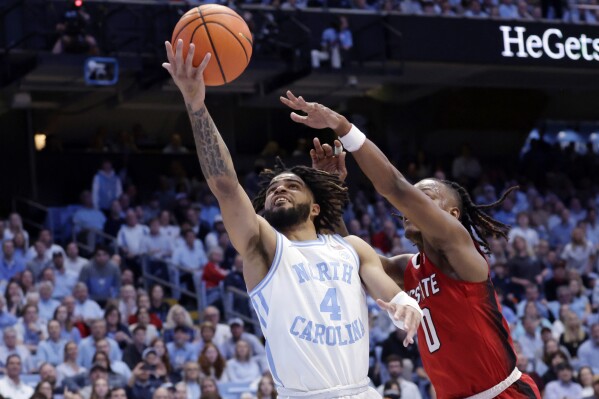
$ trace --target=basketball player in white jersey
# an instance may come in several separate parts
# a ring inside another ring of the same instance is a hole
[[[192,66],[194,49],[192,44],[186,60],[182,59],[182,42],[178,41],[175,53],[170,43],[166,43],[168,62],[163,65],[169,72],[183,95],[190,118],[201,168],[209,186],[219,203],[224,223],[234,246],[244,259],[244,277],[266,339],[267,358],[280,398],[381,398],[369,385],[367,374],[369,345],[368,319],[364,288],[386,309],[397,325],[402,325],[407,332],[405,344],[413,343],[413,336],[420,323],[422,314],[417,303],[406,295],[385,273],[378,257],[372,248],[358,237],[321,234],[324,230],[331,230],[340,219],[343,207],[348,200],[347,189],[337,176],[303,166],[287,169],[281,164],[273,171],[260,175],[267,180],[253,205],[238,181],[229,152],[204,104],[205,92],[203,72],[210,59],[208,54],[197,69]],[[256,215],[256,211],[264,211],[264,217]]]

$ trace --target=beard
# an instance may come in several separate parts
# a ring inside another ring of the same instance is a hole
[[[279,231],[296,225],[308,219],[310,212],[310,204],[300,204],[293,208],[284,209],[265,210],[263,216],[272,227]]]

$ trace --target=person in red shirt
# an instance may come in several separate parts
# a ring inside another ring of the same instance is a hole
[[[220,290],[218,289],[220,282],[224,280],[229,272],[220,266],[224,259],[224,252],[222,248],[217,246],[209,250],[208,255],[208,262],[204,267],[202,276],[202,280],[205,284],[207,306],[216,302],[220,299]]]
[[[503,317],[491,280],[488,262],[482,250],[488,250],[488,244],[485,238],[492,235],[506,238],[509,227],[491,218],[482,211],[487,207],[475,205],[466,190],[454,182],[435,179],[425,179],[413,185],[395,168],[381,150],[343,116],[318,103],[309,103],[289,92],[280,100],[292,109],[303,111],[305,116],[292,112],[291,119],[313,128],[332,128],[347,150],[351,152],[362,170],[374,185],[376,190],[404,215],[405,236],[418,246],[419,253],[414,255],[399,255],[390,259],[383,259],[385,269],[419,304],[423,312],[423,319],[418,332],[418,346],[424,367],[440,399],[467,398],[485,399],[498,398],[541,398],[534,381],[516,367],[517,360],[507,323]],[[335,141],[335,149],[328,145],[321,146],[318,139],[314,139],[315,148],[311,153],[313,162],[329,163],[328,168],[346,169],[340,141]]]

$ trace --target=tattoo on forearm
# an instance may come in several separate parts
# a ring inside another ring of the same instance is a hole
[[[209,115],[205,107],[193,112],[188,104],[187,107],[191,122],[198,156],[203,174],[207,179],[214,176],[221,176],[227,174],[227,159],[231,157],[223,143],[221,147],[221,139],[217,129]]]

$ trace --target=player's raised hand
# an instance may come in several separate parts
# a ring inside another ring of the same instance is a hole
[[[208,52],[198,67],[193,67],[193,60],[195,49],[194,43],[190,44],[187,56],[183,61],[183,42],[180,38],[176,44],[176,52],[173,51],[173,47],[171,43],[166,40],[165,44],[168,61],[161,65],[169,72],[175,83],[183,95],[186,104],[191,105],[202,105],[205,98],[205,85],[203,77],[203,73],[212,55]]]
[[[347,171],[345,163],[346,152],[343,149],[339,140],[335,140],[334,144],[335,148],[328,144],[321,144],[318,138],[313,139],[314,148],[310,150],[310,154],[312,161],[312,167],[316,169],[325,171],[332,174],[336,174],[343,182],[347,176]]]
[[[382,309],[387,311],[394,321],[403,323],[402,329],[407,333],[403,343],[406,348],[410,344],[414,344],[414,337],[421,322],[422,316],[420,310],[408,305],[401,305],[390,302],[386,302],[380,299],[377,299],[377,305]]]
[[[342,122],[347,122],[343,116],[323,105],[315,102],[306,102],[301,96],[297,97],[290,91],[288,90],[285,96],[280,96],[280,101],[291,109],[305,113],[307,115],[301,115],[295,112],[291,112],[291,119],[296,122],[304,124],[309,127],[317,129],[330,128],[336,130]]]

